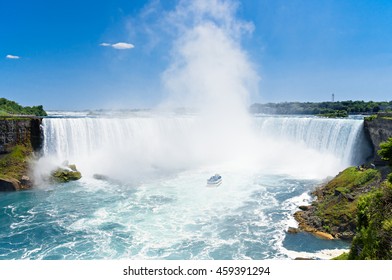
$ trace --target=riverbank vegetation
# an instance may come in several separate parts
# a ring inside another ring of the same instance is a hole
[[[362,196],[358,202],[357,209],[358,209],[357,220],[357,233],[352,243],[347,259],[367,259],[390,260],[392,259],[392,173],[390,173],[382,184],[380,188],[372,191],[366,195]],[[386,142],[382,143],[378,152],[382,159],[388,162],[389,165],[392,169],[392,138],[389,138]]]
[[[36,106],[31,106],[33,107],[28,106],[24,107],[13,101],[8,100],[4,98],[0,98],[0,116],[24,115],[43,116],[47,116],[47,114],[42,105]]]
[[[367,102],[363,101],[357,101],[347,100],[349,101],[325,102],[294,102],[272,103],[268,103],[264,104],[256,103],[250,106],[250,113],[275,114],[293,114],[318,115],[326,117],[346,117],[351,114],[372,114],[385,111],[392,111],[392,101],[376,102],[371,101]]]
[[[380,183],[381,177],[380,172],[374,169],[369,169],[354,167],[349,167],[332,180],[321,190],[317,191],[319,201],[315,215],[321,219],[323,228],[327,232],[333,234],[338,237],[345,237],[349,238],[353,236],[356,226],[355,222],[357,213],[357,201],[361,196],[363,194],[374,188]]]

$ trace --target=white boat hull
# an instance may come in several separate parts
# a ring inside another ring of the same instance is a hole
[[[220,181],[211,182],[207,182],[207,187],[218,187],[220,184],[221,186],[222,180],[218,180]]]

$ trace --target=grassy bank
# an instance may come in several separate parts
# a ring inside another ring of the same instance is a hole
[[[33,151],[31,145],[24,145],[18,144],[12,148],[11,152],[0,156],[0,178],[6,179],[10,179],[14,178],[20,180],[22,176],[27,174],[28,166],[28,162],[31,155]]]
[[[374,169],[366,169],[354,167],[350,167],[342,172],[321,189],[315,192],[320,201],[317,204],[316,216],[322,220],[324,230],[329,233],[334,234],[344,231],[354,231],[356,226],[357,204],[359,197],[363,194],[368,192],[373,189],[378,188],[381,180],[381,173]]]

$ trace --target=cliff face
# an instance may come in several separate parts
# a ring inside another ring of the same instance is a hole
[[[25,144],[27,143],[32,146],[34,151],[38,151],[41,147],[43,140],[42,132],[40,127],[42,119],[38,118],[4,117],[0,119],[0,154],[9,153],[15,145],[20,144]]]
[[[365,119],[364,124],[365,129],[367,132],[373,145],[374,163],[377,165],[386,165],[387,163],[381,159],[377,152],[380,148],[380,143],[385,141],[392,136],[392,113],[379,113],[376,118],[369,119]]]
[[[30,188],[32,183],[28,176],[29,170],[29,159],[33,156],[34,152],[38,152],[42,146],[43,138],[41,127],[42,118],[14,117],[2,117],[0,120],[0,191],[10,191]]]

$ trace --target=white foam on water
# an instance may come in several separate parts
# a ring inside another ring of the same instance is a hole
[[[318,259],[325,260],[329,260],[340,255],[344,253],[346,253],[349,251],[346,249],[327,249],[318,251],[313,253],[309,252],[301,252],[289,250],[282,248],[282,252],[286,255],[291,259],[300,258]]]

